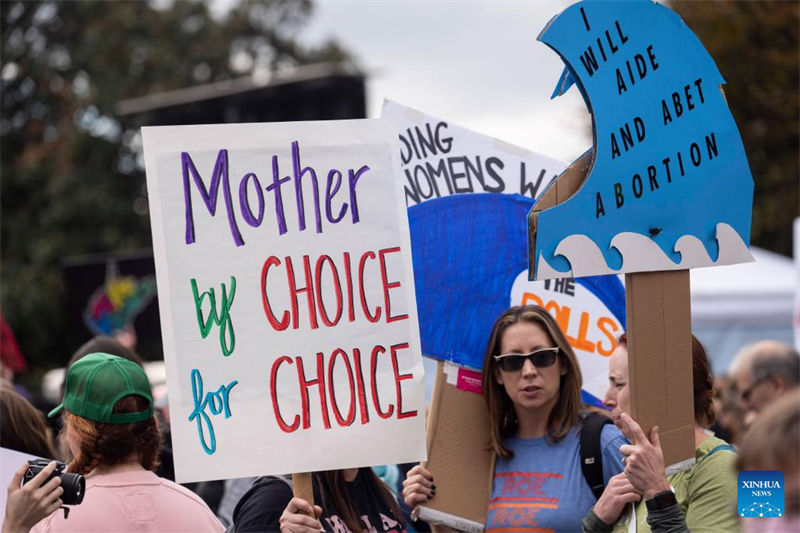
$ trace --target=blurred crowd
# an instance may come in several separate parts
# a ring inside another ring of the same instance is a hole
[[[66,362],[66,377],[59,406],[50,406],[16,383],[14,377],[27,366],[10,328],[3,319],[0,343],[0,447],[68,464],[69,471],[87,477],[85,490],[94,496],[68,514],[63,486],[49,476],[59,466],[52,462],[34,476],[26,462],[10,482],[3,531],[137,530],[286,531],[401,531],[430,530],[430,525],[412,518],[411,508],[436,496],[434,477],[421,465],[395,465],[317,473],[313,479],[316,507],[292,496],[292,479],[278,476],[214,481],[181,485],[175,484],[166,385],[151,387],[136,351],[136,333],[128,329],[115,338],[98,336],[77,349]],[[785,475],[785,510],[779,519],[737,518],[735,491],[726,491],[723,504],[732,511],[737,528],[747,531],[800,531],[800,357],[793,347],[768,340],[742,347],[725,375],[711,376],[704,349],[694,338],[695,413],[698,451],[704,441],[714,451],[723,450],[731,471],[778,470]],[[523,391],[541,415],[536,399],[547,391],[546,371],[561,367],[561,376],[581,373],[570,365],[557,325],[547,317],[519,314],[504,325],[501,316],[489,345],[484,371],[484,395],[491,412],[493,394],[515,414],[508,433],[500,422],[495,445],[499,469],[520,452],[513,439],[535,430],[538,421],[524,422],[524,404],[509,387],[510,377],[546,383]],[[616,455],[622,447],[622,460],[616,472],[605,470],[604,495],[592,499],[582,530],[608,530],[624,516],[622,504],[647,500],[653,531],[686,531],[691,503],[681,503],[680,525],[671,530],[655,519],[663,509],[655,505],[655,487],[650,491],[635,462],[659,455],[658,434],[634,438],[642,431],[627,414],[627,342],[623,335],[610,361],[609,390],[604,401],[614,423],[623,431],[614,434]],[[543,425],[541,431],[556,443],[570,440],[570,425],[557,429]],[[113,521],[95,514],[118,503],[121,490],[127,503]],[[678,478],[664,479],[663,462],[654,467],[663,469],[651,486],[677,491]],[[553,400],[555,407],[564,402],[566,383],[562,378]],[[512,328],[527,321],[536,326],[527,330]],[[522,338],[520,346],[508,344]],[[536,343],[543,330],[545,340]]]

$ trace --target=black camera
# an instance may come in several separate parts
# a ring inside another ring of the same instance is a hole
[[[60,497],[64,505],[75,505],[79,504],[83,501],[85,490],[85,479],[83,475],[66,472],[67,465],[62,462],[56,461],[56,468],[45,482],[46,483],[55,477],[59,477],[63,493]],[[24,485],[32,479],[48,465],[51,461],[44,459],[28,460],[29,467],[24,475],[22,483]]]

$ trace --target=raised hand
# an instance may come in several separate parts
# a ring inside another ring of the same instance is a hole
[[[633,486],[644,495],[645,499],[649,499],[659,492],[670,490],[670,486],[666,479],[663,455],[660,443],[657,426],[652,429],[649,439],[640,426],[627,413],[621,413],[621,420],[628,428],[629,434],[633,437],[635,444],[621,446],[620,451],[624,455],[625,473]]]

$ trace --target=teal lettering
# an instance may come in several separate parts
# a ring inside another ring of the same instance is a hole
[[[196,422],[199,439],[204,451],[211,456],[216,450],[215,432],[210,417],[205,411],[208,406],[212,415],[218,415],[224,412],[224,418],[231,418],[230,403],[230,392],[239,381],[235,380],[226,385],[222,385],[217,391],[203,394],[203,379],[198,369],[193,369],[191,375],[192,395],[194,404],[194,408],[187,420]],[[206,432],[209,438],[206,439]]]

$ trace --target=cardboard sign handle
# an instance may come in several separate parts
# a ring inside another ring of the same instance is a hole
[[[303,473],[294,473],[292,476],[293,493],[294,497],[302,499],[309,503],[313,508],[314,504],[313,485],[311,472],[305,472]]]

